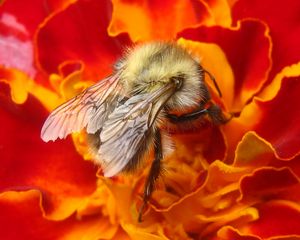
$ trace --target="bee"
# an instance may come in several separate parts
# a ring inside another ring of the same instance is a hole
[[[221,92],[212,75],[204,69],[195,58],[184,49],[175,43],[163,42],[152,42],[144,44],[137,45],[127,50],[122,58],[115,63],[113,74],[98,82],[54,110],[45,121],[41,131],[41,138],[46,142],[65,138],[69,134],[83,130],[88,134],[89,144],[94,156],[94,162],[102,167],[105,177],[111,177],[121,172],[134,172],[147,156],[150,149],[154,149],[154,159],[144,186],[143,203],[140,209],[138,221],[142,221],[142,215],[154,189],[156,181],[159,177],[162,169],[162,159],[169,153],[168,130],[178,126],[182,128],[188,124],[208,116],[214,124],[224,124],[227,120],[220,107],[214,103],[204,79],[205,73],[210,76],[220,96]]]

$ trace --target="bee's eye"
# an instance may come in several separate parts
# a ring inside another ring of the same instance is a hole
[[[177,90],[181,89],[184,79],[185,79],[184,74],[179,74],[170,78],[171,82],[173,82],[175,85]]]

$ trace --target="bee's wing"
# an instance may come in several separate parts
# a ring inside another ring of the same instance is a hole
[[[41,131],[41,138],[46,142],[53,140],[65,138],[69,134],[73,132],[78,132],[87,126],[87,133],[94,133],[102,127],[109,113],[111,113],[116,106],[121,93],[121,89],[118,85],[119,79],[119,74],[115,74],[88,88],[80,94],[71,99],[57,108],[49,115],[44,124]]]
[[[136,95],[130,98],[122,105],[116,108],[109,116],[103,127],[101,134],[100,132],[101,145],[98,153],[101,160],[105,176],[110,177],[121,171],[131,161],[139,161],[135,159],[139,150],[146,143],[147,139],[153,132],[155,127],[154,123],[158,114],[166,102],[174,92],[174,87],[170,84],[165,86],[154,92],[150,93]]]

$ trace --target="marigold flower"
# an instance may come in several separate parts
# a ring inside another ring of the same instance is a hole
[[[189,0],[161,1],[89,0],[33,1],[6,0],[0,3],[0,176],[0,239],[197,239],[250,240],[300,239],[300,156],[300,110],[297,105],[300,101],[300,47],[298,43],[300,35],[300,2],[296,0],[287,0],[283,2],[239,0],[229,1]],[[223,94],[220,104],[226,111],[234,113],[234,117],[225,125],[219,127],[208,124],[194,131],[172,135],[177,150],[164,160],[165,173],[159,180],[142,223],[136,222],[143,184],[150,167],[131,175],[119,175],[110,179],[102,177],[102,170],[93,165],[83,134],[74,134],[65,140],[45,144],[40,138],[41,126],[49,112],[90,85],[110,74],[113,62],[122,54],[124,46],[155,40],[175,41],[201,59],[201,64],[215,76]]]

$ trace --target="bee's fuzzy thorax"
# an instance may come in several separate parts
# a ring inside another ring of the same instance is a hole
[[[183,81],[182,87],[170,98],[166,105],[170,108],[183,109],[187,107],[191,107],[196,106],[201,99],[201,87],[203,84],[203,76],[202,69],[198,62],[186,51],[175,43],[159,42],[153,42],[148,44],[138,45],[131,49],[129,49],[120,63],[123,69],[121,76],[125,91],[130,95],[146,92],[151,92],[170,82],[173,78],[180,77]]]

